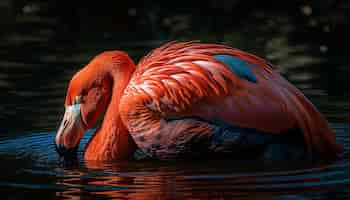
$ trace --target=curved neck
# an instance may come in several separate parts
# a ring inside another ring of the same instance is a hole
[[[113,83],[110,102],[105,114],[104,119],[99,129],[97,129],[94,135],[90,140],[86,148],[84,156],[86,160],[102,160],[106,161],[117,160],[125,160],[131,158],[133,154],[137,147],[134,141],[126,128],[123,123],[120,117],[119,110],[119,105],[120,99],[123,94],[125,88],[128,84],[135,67],[131,60],[127,66],[124,62],[124,66],[109,69],[109,74],[113,78]]]

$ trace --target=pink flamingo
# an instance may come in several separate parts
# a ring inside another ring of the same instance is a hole
[[[278,144],[277,151],[288,150],[293,147],[300,148],[309,157],[316,157],[326,160],[335,159],[342,151],[342,146],[336,143],[335,137],[326,120],[302,93],[271,68],[268,62],[256,56],[225,45],[194,42],[171,42],[156,49],[142,59],[137,67],[127,54],[121,51],[109,51],[101,53],[75,75],[70,82],[65,102],[66,110],[55,140],[58,152],[62,155],[66,155],[77,147],[85,131],[93,127],[100,118],[104,116],[101,126],[97,129],[85,148],[84,159],[89,160],[98,160],[109,161],[131,159],[136,151],[154,159],[175,159],[185,157],[208,156],[231,156],[235,154],[243,158],[253,152],[260,154],[267,150],[268,144]]]

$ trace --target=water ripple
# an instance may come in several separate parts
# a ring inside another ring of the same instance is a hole
[[[245,162],[235,161],[218,161],[212,162],[200,161],[191,163],[175,162],[161,162],[141,161],[111,163],[83,162],[82,155],[84,147],[94,131],[90,130],[83,138],[79,151],[79,158],[81,162],[76,166],[67,167],[59,164],[59,159],[54,149],[54,142],[55,132],[44,132],[15,137],[3,137],[0,141],[0,153],[3,165],[0,169],[0,187],[34,191],[40,190],[48,193],[55,192],[54,196],[58,196],[62,198],[71,198],[77,196],[81,196],[83,191],[89,195],[107,198],[125,198],[140,199],[155,198],[161,195],[178,198],[238,198],[249,199],[257,195],[262,198],[291,199],[308,199],[311,191],[312,200],[325,192],[340,192],[350,187],[350,163],[346,153],[343,159],[330,165],[323,165],[304,163],[273,163],[258,161]],[[347,134],[350,127],[345,124],[333,124],[337,132],[337,140],[347,147],[350,143],[350,139]]]

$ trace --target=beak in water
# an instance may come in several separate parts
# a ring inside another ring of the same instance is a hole
[[[56,145],[56,149],[60,156],[66,158],[72,158],[76,156],[76,151],[80,141],[85,131],[85,129],[83,126],[81,118],[80,109],[81,104],[75,104],[73,105],[67,106],[65,112],[63,119],[57,132],[57,134],[55,140]]]

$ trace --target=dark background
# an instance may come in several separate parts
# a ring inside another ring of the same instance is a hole
[[[87,2],[60,0],[55,1],[33,0],[0,0],[0,7],[0,134],[5,135],[21,134],[36,131],[55,130],[63,113],[63,104],[67,84],[72,75],[95,55],[107,49],[118,49],[127,51],[136,61],[152,49],[170,40],[200,40],[204,42],[216,42],[228,44],[255,54],[272,62],[276,69],[303,91],[332,122],[348,122],[350,115],[349,99],[350,95],[349,75],[349,23],[350,1],[344,0],[300,1],[222,0],[188,1],[183,0],[171,1],[97,1]]]

